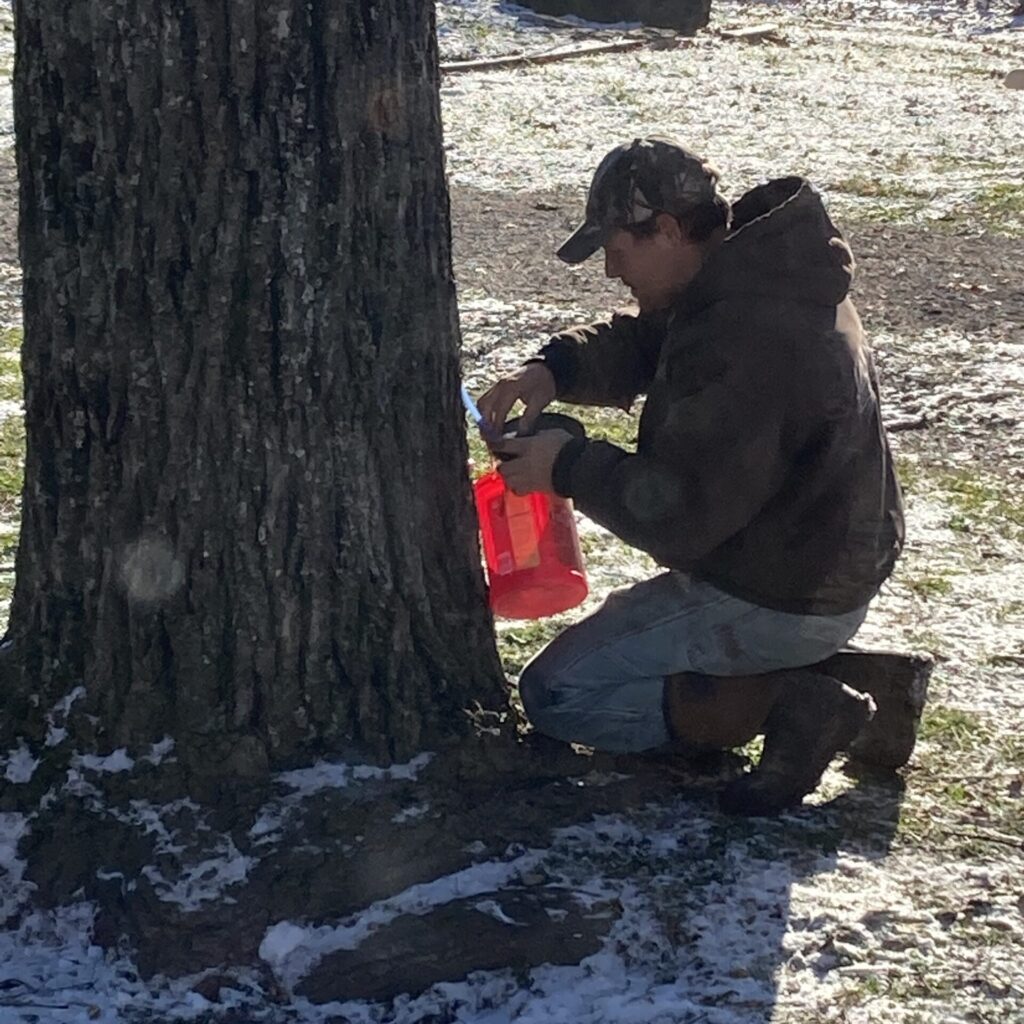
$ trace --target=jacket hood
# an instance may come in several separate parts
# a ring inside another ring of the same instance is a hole
[[[731,230],[680,298],[689,313],[729,295],[776,297],[829,307],[839,305],[848,294],[855,266],[851,251],[828,216],[818,192],[802,177],[789,177],[770,181],[748,192],[733,205]]]

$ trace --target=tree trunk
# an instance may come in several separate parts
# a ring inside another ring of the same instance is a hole
[[[27,452],[21,541],[6,653],[20,706],[47,709],[73,686],[85,685],[77,709],[99,718],[93,741],[106,748],[152,742],[169,733],[202,759],[235,751],[238,770],[349,748],[392,759],[466,730],[468,704],[500,705],[500,675],[479,561],[458,392],[458,335],[441,133],[433,3],[398,0],[349,0],[336,4],[270,0],[113,0],[100,4],[18,0],[15,87],[24,297]]]

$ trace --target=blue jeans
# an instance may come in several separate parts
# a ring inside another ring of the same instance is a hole
[[[688,672],[717,676],[747,676],[813,664],[835,653],[854,635],[866,616],[867,606],[841,615],[823,616],[791,614],[756,606],[673,570],[610,594],[599,609],[559,635],[524,668],[518,686],[527,716],[539,733],[613,752],[633,752],[659,747],[669,739],[662,712],[664,676]]]

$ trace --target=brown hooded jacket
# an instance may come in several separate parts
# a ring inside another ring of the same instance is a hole
[[[638,394],[647,392],[635,455],[605,441],[576,439],[561,450],[554,468],[554,488],[595,521],[668,567],[687,571],[757,605],[794,613],[837,614],[865,605],[890,573],[904,541],[902,501],[880,415],[876,375],[857,313],[848,297],[854,259],[812,187],[803,179],[787,177],[755,188],[734,205],[732,229],[668,312],[614,316],[610,321],[564,332],[552,338],[539,355],[555,376],[559,399],[583,404],[628,406]]]

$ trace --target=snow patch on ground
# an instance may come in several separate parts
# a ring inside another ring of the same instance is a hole
[[[71,763],[74,768],[81,769],[107,774],[112,774],[130,771],[135,767],[135,760],[127,755],[127,748],[120,748],[106,756],[74,754]]]
[[[176,904],[185,912],[200,910],[203,904],[222,900],[226,903],[236,902],[224,893],[229,887],[245,882],[250,870],[258,863],[258,859],[242,855],[230,837],[224,836],[217,841],[210,857],[196,863],[176,861],[177,873],[168,879],[156,865],[147,865],[142,873],[152,884],[159,899]],[[180,848],[174,848],[174,852],[180,852]],[[169,849],[161,852],[173,852]]]
[[[294,790],[297,795],[306,797],[322,789],[343,788],[355,782],[378,780],[415,780],[420,772],[434,757],[433,753],[426,752],[418,755],[408,763],[382,767],[367,765],[354,765],[322,761],[309,768],[280,773],[275,777],[276,781]]]
[[[191,989],[199,978],[185,978],[169,981],[160,977],[144,983],[127,957],[106,952],[92,941],[96,909],[90,903],[78,903],[51,911],[37,911],[26,916],[16,930],[0,933],[0,1020],[5,1024],[123,1024],[130,1022],[193,1022],[214,1010],[224,1012],[246,1005],[254,1008],[267,1000],[256,982],[243,972],[238,975],[237,988],[223,987],[216,1006]],[[256,1014],[246,1020],[264,1019]]]
[[[66,722],[72,706],[76,701],[85,696],[87,690],[82,686],[78,686],[56,703],[47,716],[48,729],[45,743],[47,747],[55,746],[62,742],[67,736]]]
[[[17,856],[19,842],[28,831],[28,819],[24,814],[6,812],[0,814],[0,899],[0,924],[8,921],[29,896],[35,886],[23,880],[26,863]]]
[[[158,765],[169,759],[175,748],[175,740],[169,736],[165,736],[162,740],[152,745],[150,752],[142,757],[141,759],[154,765]]]
[[[395,814],[391,819],[394,823],[399,824],[418,819],[429,813],[430,809],[429,803],[423,803],[414,805],[404,808]]]
[[[6,758],[0,758],[0,764],[3,768],[4,778],[9,782],[16,784],[24,784],[29,782],[33,776],[40,759],[33,757],[23,740],[17,748],[10,750]]]
[[[163,805],[155,805],[147,801],[133,800],[127,810],[108,806],[106,813],[155,837],[154,853],[155,863],[143,867],[142,874],[153,886],[159,900],[176,904],[185,912],[195,912],[205,904],[218,901],[234,902],[227,890],[245,881],[258,859],[241,853],[230,836],[210,829],[200,806],[191,800],[183,799]]]
[[[273,780],[293,791],[287,795],[273,800],[263,807],[248,834],[259,845],[267,845],[276,842],[282,831],[299,812],[305,799],[321,791],[343,789],[358,783],[398,781],[414,781],[436,755],[425,751],[406,763],[384,767],[321,761],[308,768],[278,773]],[[426,812],[427,808],[409,808],[399,812],[395,819],[410,820]]]

